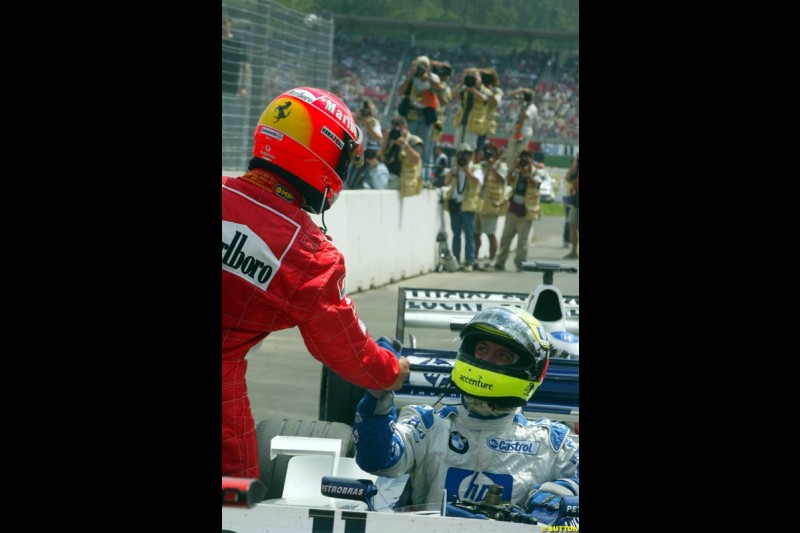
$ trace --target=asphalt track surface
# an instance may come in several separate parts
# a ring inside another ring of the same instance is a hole
[[[248,355],[247,383],[255,423],[268,418],[292,418],[308,420],[318,419],[320,379],[322,365],[309,354],[297,328],[272,333]],[[506,264],[506,272],[452,272],[432,273],[403,280],[370,290],[350,294],[361,318],[373,339],[384,335],[393,338],[396,330],[398,287],[407,287],[456,290],[492,290],[510,292],[529,292],[542,282],[542,273],[516,272],[512,260],[516,241],[512,241],[512,251]],[[560,217],[544,217],[534,223],[527,259],[577,265],[579,270],[578,274],[556,273],[554,281],[564,295],[578,295],[580,268],[577,260],[563,260],[569,249],[564,249],[562,240],[564,219]],[[406,338],[402,341],[408,345],[408,333],[413,333],[417,340],[417,347],[436,349],[456,350],[458,345],[453,339],[457,334],[444,329],[406,328]],[[479,252],[481,257],[488,255],[488,245],[484,236],[484,242]],[[345,257],[346,265],[358,258]],[[435,233],[431,238],[431,246],[435,248]]]

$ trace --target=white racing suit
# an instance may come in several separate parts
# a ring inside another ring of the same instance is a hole
[[[442,489],[447,489],[447,500],[451,502],[456,494],[460,500],[483,501],[489,485],[496,484],[503,486],[503,499],[524,509],[530,492],[544,482],[559,480],[570,485],[577,494],[579,479],[579,450],[565,425],[542,418],[532,423],[519,412],[494,419],[476,419],[462,406],[447,406],[437,410],[425,405],[403,407],[398,419],[395,405],[387,415],[374,415],[376,400],[367,393],[357,407],[353,431],[356,450],[356,462],[363,470],[379,476],[394,477],[409,473],[412,483],[411,504],[442,503]]]

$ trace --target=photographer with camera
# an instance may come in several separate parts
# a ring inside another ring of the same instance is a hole
[[[465,260],[462,266],[461,270],[468,272],[475,270],[480,270],[475,253],[474,230],[475,218],[480,202],[480,191],[484,177],[481,166],[473,161],[473,148],[469,145],[463,142],[459,147],[455,157],[455,165],[445,174],[444,186],[450,186],[444,197],[449,211],[451,230],[453,234],[452,247],[452,252],[456,260],[460,260],[461,250],[461,234],[464,233],[465,245]]]
[[[359,190],[361,189],[374,190],[386,189],[389,178],[389,171],[386,165],[378,159],[378,151],[372,148],[369,148],[364,151],[364,158],[365,164],[358,168],[352,175],[345,184],[345,189],[352,190]]]
[[[365,134],[364,145],[364,153],[370,150],[376,154],[381,151],[384,139],[380,122],[375,116],[375,107],[371,100],[365,98],[354,117],[357,124]],[[375,188],[379,189],[386,188],[386,179],[388,179],[388,169],[385,177],[383,171],[373,165],[366,164],[359,167],[352,165],[348,168],[347,175],[344,185],[345,189]],[[369,172],[373,173],[373,179],[366,179]],[[375,186],[368,186],[371,182]]]
[[[384,136],[380,122],[376,116],[376,111],[374,103],[369,99],[365,98],[362,102],[362,106],[359,109],[357,117],[357,123],[365,134],[365,149],[370,149],[380,150],[384,140]]]
[[[401,198],[418,194],[422,191],[422,163],[421,152],[423,143],[421,138],[410,133],[405,118],[397,114],[391,121],[391,128],[385,139],[382,151],[383,159],[389,171],[389,180],[386,188],[399,190]]]
[[[480,150],[484,147],[488,137],[495,134],[497,129],[497,119],[499,106],[501,105],[503,96],[503,91],[500,86],[500,79],[496,69],[492,67],[488,67],[480,70],[480,74],[482,86],[488,90],[491,94],[486,106],[486,119],[483,132],[478,138],[477,143],[477,149]]]
[[[542,181],[538,176],[538,169],[534,166],[531,152],[525,148],[514,161],[509,170],[512,193],[508,203],[508,210],[501,238],[499,251],[494,269],[498,271],[505,271],[505,263],[509,256],[511,243],[516,235],[517,241],[514,261],[517,272],[521,272],[521,264],[527,260],[529,239],[529,235],[533,226],[533,221],[541,218],[541,210],[539,198],[539,187]]]
[[[435,91],[439,102],[439,106],[437,112],[437,121],[433,124],[431,136],[431,143],[435,148],[436,144],[440,142],[444,129],[444,119],[445,107],[452,99],[452,92],[449,84],[453,73],[452,66],[447,62],[431,60],[431,69],[433,73],[439,76],[441,88]],[[437,164],[435,156],[434,158],[434,166]]]
[[[509,92],[507,96],[514,99],[517,107],[516,118],[511,134],[508,140],[506,155],[506,161],[511,166],[518,156],[522,151],[527,149],[530,142],[533,137],[533,130],[534,122],[538,114],[538,110],[533,101],[534,93],[531,89],[525,88],[520,88]]]
[[[450,165],[449,158],[442,145],[437,143],[434,148],[434,174],[433,183],[434,187],[442,187],[444,184],[445,175]]]
[[[508,172],[508,166],[499,156],[499,150],[497,146],[491,143],[486,143],[482,150],[483,155],[481,164],[485,178],[480,194],[481,198],[480,206],[475,221],[474,233],[476,258],[480,259],[481,238],[482,234],[486,233],[489,243],[489,259],[483,270],[492,271],[494,267],[498,243],[496,233],[498,218],[506,214],[508,207],[508,203],[505,199],[505,185]]]
[[[475,68],[465,68],[462,74],[462,79],[455,86],[455,92],[459,95],[460,107],[454,118],[453,125],[455,129],[454,142],[456,146],[466,142],[475,150],[478,146],[478,137],[485,133],[488,103],[493,94],[483,86],[479,70]]]
[[[425,175],[427,180],[428,170],[432,164],[433,145],[431,138],[433,125],[437,120],[437,114],[440,104],[437,94],[442,88],[439,76],[432,71],[430,58],[423,55],[412,61],[405,79],[398,88],[397,94],[408,97],[407,105],[403,106],[403,110],[398,110],[407,120],[408,128],[411,134],[421,138],[425,148],[421,154],[423,164],[426,170]]]

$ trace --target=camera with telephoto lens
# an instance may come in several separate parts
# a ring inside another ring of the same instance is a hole
[[[445,63],[433,63],[431,68],[432,72],[443,78],[448,77],[452,75],[452,68],[449,64]]]
[[[466,166],[469,162],[471,158],[470,159],[470,154],[464,152],[457,154],[457,165],[460,167]]]
[[[471,87],[475,86],[476,82],[476,77],[474,73],[469,73],[465,75],[464,80],[464,85],[467,87]]]
[[[419,78],[423,75],[425,74],[426,70],[425,66],[419,64],[416,68],[415,77]]]
[[[392,128],[389,133],[389,138],[393,141],[398,139],[401,135],[400,130],[396,128]]]

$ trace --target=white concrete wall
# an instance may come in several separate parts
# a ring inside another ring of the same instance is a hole
[[[347,270],[346,289],[351,293],[380,286],[433,271],[437,264],[436,247],[436,236],[439,230],[439,191],[425,189],[421,194],[401,199],[397,190],[370,191],[366,190],[344,190],[331,209],[325,213],[324,220],[333,242],[344,255]],[[322,224],[322,215],[310,215],[318,225]]]

